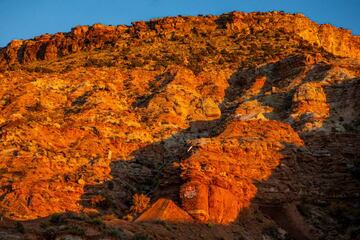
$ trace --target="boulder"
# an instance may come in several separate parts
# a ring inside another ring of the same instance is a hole
[[[207,117],[214,118],[219,118],[221,115],[221,111],[216,103],[210,98],[206,98],[202,103],[202,108],[204,112],[204,113]]]
[[[152,206],[139,216],[135,221],[136,222],[152,222],[156,221],[177,222],[191,222],[193,219],[183,210],[179,207],[171,200],[162,198],[162,199],[157,200]]]
[[[209,186],[209,198],[208,202],[209,206],[209,222],[219,223],[224,224],[228,224],[233,220],[237,218],[239,211],[239,205],[238,200],[235,195],[228,190],[214,185]]]
[[[204,222],[206,222],[209,218],[208,200],[209,196],[208,187],[206,184],[201,183],[197,181],[191,181],[182,186],[180,192],[180,196],[182,200],[182,205],[185,210],[192,216],[197,220]]]

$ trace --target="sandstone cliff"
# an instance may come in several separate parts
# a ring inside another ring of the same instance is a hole
[[[295,34],[312,44],[323,48],[327,51],[337,56],[347,57],[360,58],[360,37],[351,35],[351,31],[334,27],[328,24],[319,25],[313,22],[301,14],[295,14],[291,15],[278,12],[266,13],[251,13],[234,12],[218,16],[192,17],[183,17],[167,18],[152,20],[148,22],[134,22],[132,26],[108,26],[97,24],[90,26],[79,26],[74,28],[68,33],[59,33],[52,35],[46,34],[35,38],[31,40],[14,40],[1,50],[0,57],[2,65],[21,63],[27,63],[39,60],[51,60],[81,51],[109,48],[119,45],[123,45],[126,40],[134,37],[142,39],[154,36],[162,36],[169,39],[174,37],[187,35],[194,31],[201,33],[208,33],[218,28],[224,28],[228,36],[237,33],[247,32],[247,33],[265,30],[269,30],[273,31],[280,30]]]
[[[29,238],[62,239],[100,239],[105,237],[128,239],[354,239],[358,236],[360,185],[359,179],[360,115],[360,39],[349,31],[315,23],[300,14],[235,12],[216,16],[188,17],[170,17],[135,23],[131,26],[107,26],[99,24],[75,27],[68,33],[47,34],[30,40],[15,40],[0,51],[0,210],[4,219],[0,222],[0,236],[9,239]]]

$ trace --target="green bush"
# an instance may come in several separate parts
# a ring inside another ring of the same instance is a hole
[[[15,227],[18,232],[24,234],[25,233],[25,229],[24,225],[20,222],[16,222]]]

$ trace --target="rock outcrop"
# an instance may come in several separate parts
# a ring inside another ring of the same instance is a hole
[[[188,214],[188,213],[176,205],[173,201],[166,199],[159,199],[148,209],[138,217],[135,221],[138,222],[154,222],[158,221],[177,222],[192,222],[193,220]]]
[[[19,239],[66,239],[80,236],[85,239],[119,238],[124,239],[295,239],[355,239],[358,234],[360,186],[359,182],[360,112],[360,71],[359,38],[346,30],[327,25],[318,25],[300,14],[234,12],[218,16],[170,17],[135,23],[130,26],[107,26],[99,24],[74,27],[70,33],[47,34],[30,40],[15,40],[0,51],[0,237]]]
[[[228,223],[233,222],[241,211],[249,206],[257,191],[254,181],[266,181],[280,163],[282,158],[291,157],[286,155],[289,150],[291,144],[299,147],[304,144],[295,131],[288,125],[278,122],[257,120],[259,121],[244,121],[238,120],[230,123],[224,131],[220,135],[215,138],[207,139],[199,139],[193,143],[196,149],[193,155],[182,163],[182,176],[186,183],[181,188],[180,193],[184,209],[188,211],[193,217],[201,221],[207,221],[217,223]],[[282,191],[282,189],[276,189],[276,191]]]
[[[148,22],[136,22],[131,26],[109,26],[98,24],[91,26],[79,26],[74,28],[68,33],[59,33],[52,35],[46,34],[35,38],[31,40],[15,40],[8,44],[8,46],[0,50],[0,65],[4,66],[17,63],[24,64],[41,60],[53,60],[74,53],[81,51],[88,51],[94,49],[110,49],[115,47],[122,47],[126,46],[126,40],[132,38],[146,39],[155,36],[159,36],[168,39],[186,36],[193,31],[200,33],[207,34],[216,29],[221,28],[225,29],[228,36],[242,32],[251,33],[270,29],[274,31],[278,30],[297,35],[312,44],[323,48],[327,51],[337,56],[350,57],[360,59],[360,37],[356,36],[352,36],[351,31],[337,28],[329,24],[319,25],[313,22],[301,14],[287,14],[279,12],[265,13],[251,13],[234,12],[218,16],[192,17],[180,17],[157,19],[152,20]]]

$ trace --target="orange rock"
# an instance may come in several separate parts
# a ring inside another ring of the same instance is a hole
[[[323,122],[328,118],[330,109],[328,104],[326,95],[320,83],[304,83],[298,87],[293,97],[293,102],[291,118],[295,121],[302,126],[302,130],[307,131],[319,129],[323,126]]]
[[[198,220],[204,222],[227,223],[233,222],[237,217],[241,210],[248,207],[258,191],[253,182],[254,181],[265,181],[270,177],[273,171],[280,163],[282,158],[286,157],[282,151],[285,147],[284,143],[301,146],[303,142],[294,130],[288,125],[280,122],[259,120],[245,121],[238,120],[230,123],[222,133],[216,137],[208,139],[203,139],[204,144],[197,144],[198,150],[182,163],[182,176],[186,183],[181,187],[180,196],[185,210]]]
[[[163,199],[158,199],[153,205],[138,217],[135,221],[136,222],[152,222],[156,221],[177,222],[192,222],[193,220],[185,211],[180,208],[171,200],[162,198]]]
[[[181,187],[181,191],[180,194],[182,201],[182,207],[192,216],[196,219],[204,222],[208,221],[209,217],[209,208],[208,204],[209,194],[208,186],[199,182],[193,181],[191,181]]]
[[[192,221],[227,224],[211,228],[212,224],[183,225],[184,234],[169,238],[184,239],[190,228],[204,230],[200,235],[192,238],[211,238],[203,232],[215,232],[220,229],[236,234],[236,219],[258,204],[273,206],[305,199],[328,202],[334,199],[357,199],[360,191],[355,177],[357,172],[359,115],[360,110],[359,79],[360,74],[359,53],[359,38],[346,31],[326,25],[317,25],[300,14],[268,13],[243,13],[235,12],[218,16],[188,17],[170,17],[114,27],[97,24],[91,27],[76,27],[69,33],[46,34],[30,40],[14,41],[0,51],[0,213],[13,220],[30,220],[47,217],[55,213],[93,211],[101,215],[111,213],[117,216],[130,211],[141,213],[147,206],[147,198],[131,210],[130,203],[135,192],[145,192],[152,198],[163,196],[181,200],[182,209],[170,200],[159,200],[141,217],[150,221]],[[152,228],[154,224],[124,223],[129,229]],[[247,227],[251,235],[254,226],[259,227],[270,221],[260,222],[255,214],[254,224]],[[309,131],[302,135],[305,130],[328,131],[326,136]],[[321,229],[339,229],[341,227],[327,226]],[[165,224],[157,224],[157,229],[166,228]],[[267,234],[259,228],[258,234]],[[257,235],[253,239],[265,238]]]
[[[208,221],[215,223],[227,224],[231,222],[231,220],[236,219],[238,215],[239,209],[240,209],[238,200],[236,196],[228,190],[223,188],[212,185],[210,185],[209,192],[209,217]]]
[[[71,34],[65,34],[58,33],[56,38],[49,37],[40,40],[44,42],[37,42],[38,38],[35,38],[36,41],[30,40],[26,40],[21,43],[22,48],[16,43],[9,44],[4,50],[0,52],[0,61],[1,65],[20,63],[29,63],[38,60],[43,60],[54,59],[57,55],[54,53],[62,53],[59,55],[67,55],[80,50],[108,47],[109,42],[114,42],[119,38],[127,31],[131,32],[142,38],[158,36],[166,36],[166,38],[170,38],[176,35],[182,37],[188,34],[193,30],[199,33],[209,34],[218,28],[218,24],[227,30],[229,34],[243,32],[250,32],[250,27],[253,31],[260,31],[264,29],[283,30],[297,35],[312,44],[316,44],[331,53],[337,56],[350,57],[360,59],[359,37],[351,35],[351,31],[337,28],[328,24],[319,25],[300,14],[263,13],[265,14],[234,12],[216,17],[210,16],[199,19],[195,17],[190,18],[179,17],[158,19],[149,21],[150,29],[146,22],[135,22],[131,27],[117,26],[108,26],[100,24],[95,24],[89,28],[88,26],[79,26],[72,29]],[[87,38],[87,44],[72,38],[73,36]],[[52,46],[46,48],[46,52],[42,46]]]

